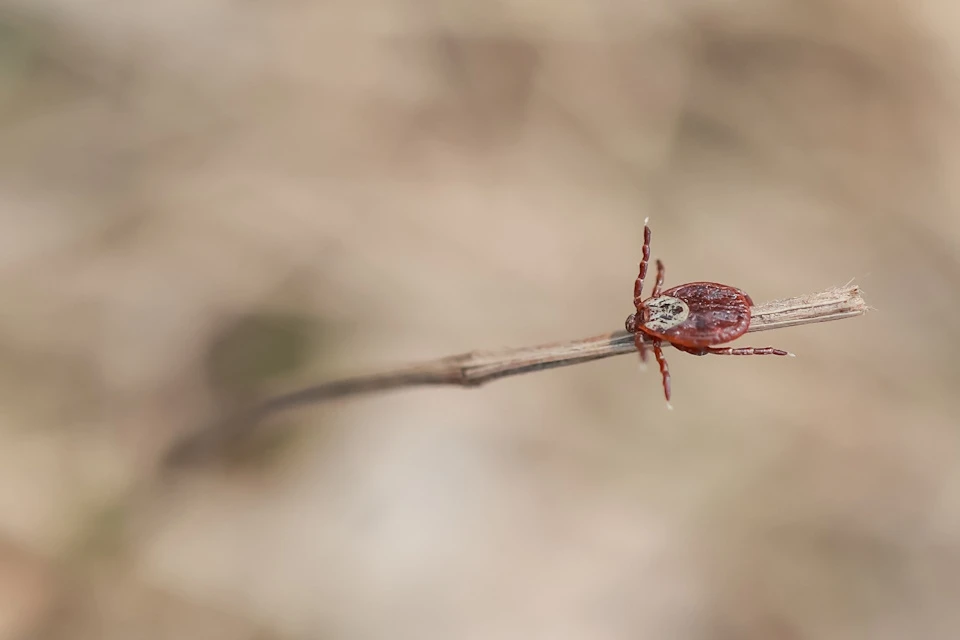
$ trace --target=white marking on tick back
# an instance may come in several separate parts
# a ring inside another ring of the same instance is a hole
[[[643,325],[655,331],[661,333],[683,323],[690,315],[689,307],[683,300],[670,296],[661,296],[644,303],[649,311],[649,320]]]

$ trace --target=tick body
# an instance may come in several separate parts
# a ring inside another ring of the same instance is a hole
[[[662,343],[668,343],[681,351],[697,355],[792,355],[785,351],[769,347],[758,348],[752,347],[731,348],[718,346],[740,337],[749,330],[753,301],[745,292],[732,286],[711,282],[696,282],[685,284],[663,291],[664,265],[657,259],[657,277],[651,296],[643,300],[642,290],[650,257],[651,231],[645,220],[643,254],[634,288],[634,304],[636,311],[627,318],[625,325],[627,331],[634,334],[635,343],[642,360],[646,361],[648,344],[652,349],[659,365],[668,407],[671,396],[671,381],[668,367],[662,352]]]

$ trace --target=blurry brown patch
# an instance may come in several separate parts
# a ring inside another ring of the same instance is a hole
[[[238,317],[227,323],[213,341],[206,359],[208,378],[213,389],[228,396],[250,393],[264,384],[295,373],[310,361],[315,344],[314,340],[317,327],[314,320],[303,315],[270,313],[266,312]]]
[[[476,36],[442,33],[425,38],[417,47],[426,53],[427,62],[439,77],[442,91],[435,101],[425,106],[415,117],[417,129],[449,141],[482,148],[503,143],[515,137],[524,124],[539,65],[538,49],[527,40],[506,36]]]

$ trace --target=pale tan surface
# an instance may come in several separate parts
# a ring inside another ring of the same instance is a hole
[[[0,473],[0,638],[205,638],[829,639],[956,638],[960,633],[960,398],[960,263],[959,11],[953,2],[563,2],[449,3],[4,0],[0,5]],[[742,286],[758,301],[818,290],[856,277],[878,311],[864,318],[755,336],[799,358],[696,358],[670,353],[676,411],[666,412],[656,373],[638,374],[632,356],[506,380],[478,390],[425,390],[321,407],[286,418],[306,428],[279,453],[236,470],[199,472],[151,486],[151,462],[174,436],[218,414],[204,359],[229,317],[271,308],[316,320],[323,337],[305,367],[270,388],[468,350],[576,338],[619,328],[627,313],[646,215],[654,227],[654,255],[667,263],[667,285],[709,278]]]

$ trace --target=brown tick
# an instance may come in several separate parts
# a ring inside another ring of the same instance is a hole
[[[665,396],[670,409],[671,381],[667,364],[662,352],[662,343],[666,342],[681,351],[700,356],[708,354],[727,355],[794,355],[785,351],[769,347],[744,347],[738,348],[713,346],[729,342],[746,333],[750,325],[752,301],[748,294],[737,288],[712,282],[693,282],[661,291],[664,279],[664,264],[657,259],[657,278],[651,296],[644,301],[641,294],[650,256],[651,233],[647,218],[645,222],[643,252],[634,289],[634,305],[637,310],[626,319],[625,329],[634,335],[636,345],[643,363],[647,358],[647,342],[651,344],[661,372]]]

